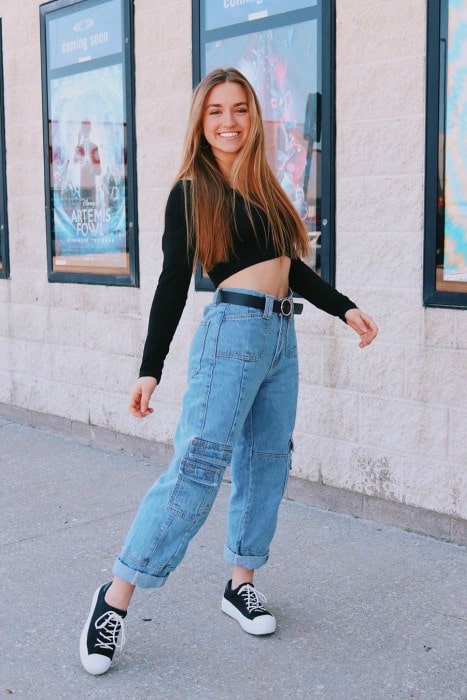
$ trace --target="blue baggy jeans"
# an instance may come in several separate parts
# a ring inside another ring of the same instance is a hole
[[[205,308],[203,318],[192,340],[188,370],[188,385],[183,401],[182,413],[174,438],[174,455],[169,467],[146,494],[133,522],[121,553],[114,564],[113,573],[129,583],[145,588],[162,586],[182,559],[190,541],[205,521],[219,489],[225,469],[230,465],[232,486],[228,512],[227,531],[224,555],[227,562],[250,569],[256,569],[266,563],[276,526],[278,510],[286,485],[291,462],[292,436],[295,421],[298,386],[297,347],[293,316],[287,317],[272,311],[274,297],[249,290],[234,290],[265,297],[265,311],[218,302],[216,292],[212,303]]]

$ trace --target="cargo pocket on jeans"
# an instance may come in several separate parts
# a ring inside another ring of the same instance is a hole
[[[194,520],[209,513],[218,491],[223,474],[224,468],[200,463],[192,459],[182,459],[178,478],[168,503],[168,510],[172,513],[187,520]]]

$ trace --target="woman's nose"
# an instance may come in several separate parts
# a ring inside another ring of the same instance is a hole
[[[226,125],[230,125],[235,124],[235,113],[226,111],[224,115],[224,124]]]

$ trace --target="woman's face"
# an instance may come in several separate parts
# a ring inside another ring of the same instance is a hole
[[[227,167],[231,166],[237,155],[246,142],[251,128],[251,122],[246,93],[243,87],[235,82],[225,82],[217,85],[211,90],[206,99],[203,117],[203,132],[206,139],[212,148],[212,152],[219,164]]]

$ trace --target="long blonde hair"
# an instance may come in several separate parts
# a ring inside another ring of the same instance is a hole
[[[293,257],[306,256],[310,250],[307,231],[291,201],[285,193],[267,161],[261,108],[255,92],[248,80],[236,68],[214,69],[202,80],[193,93],[182,162],[176,179],[184,180],[187,226],[192,236],[191,244],[194,249],[194,263],[199,259],[208,272],[215,264],[227,259],[233,247],[232,232],[230,225],[234,203],[230,187],[244,198],[251,219],[250,205],[258,206],[264,211],[268,219],[273,245],[278,256],[288,253]],[[226,82],[237,82],[245,91],[251,123],[247,140],[234,162],[231,174],[231,183],[227,183],[203,133],[203,120],[206,102],[211,90],[217,85]]]

